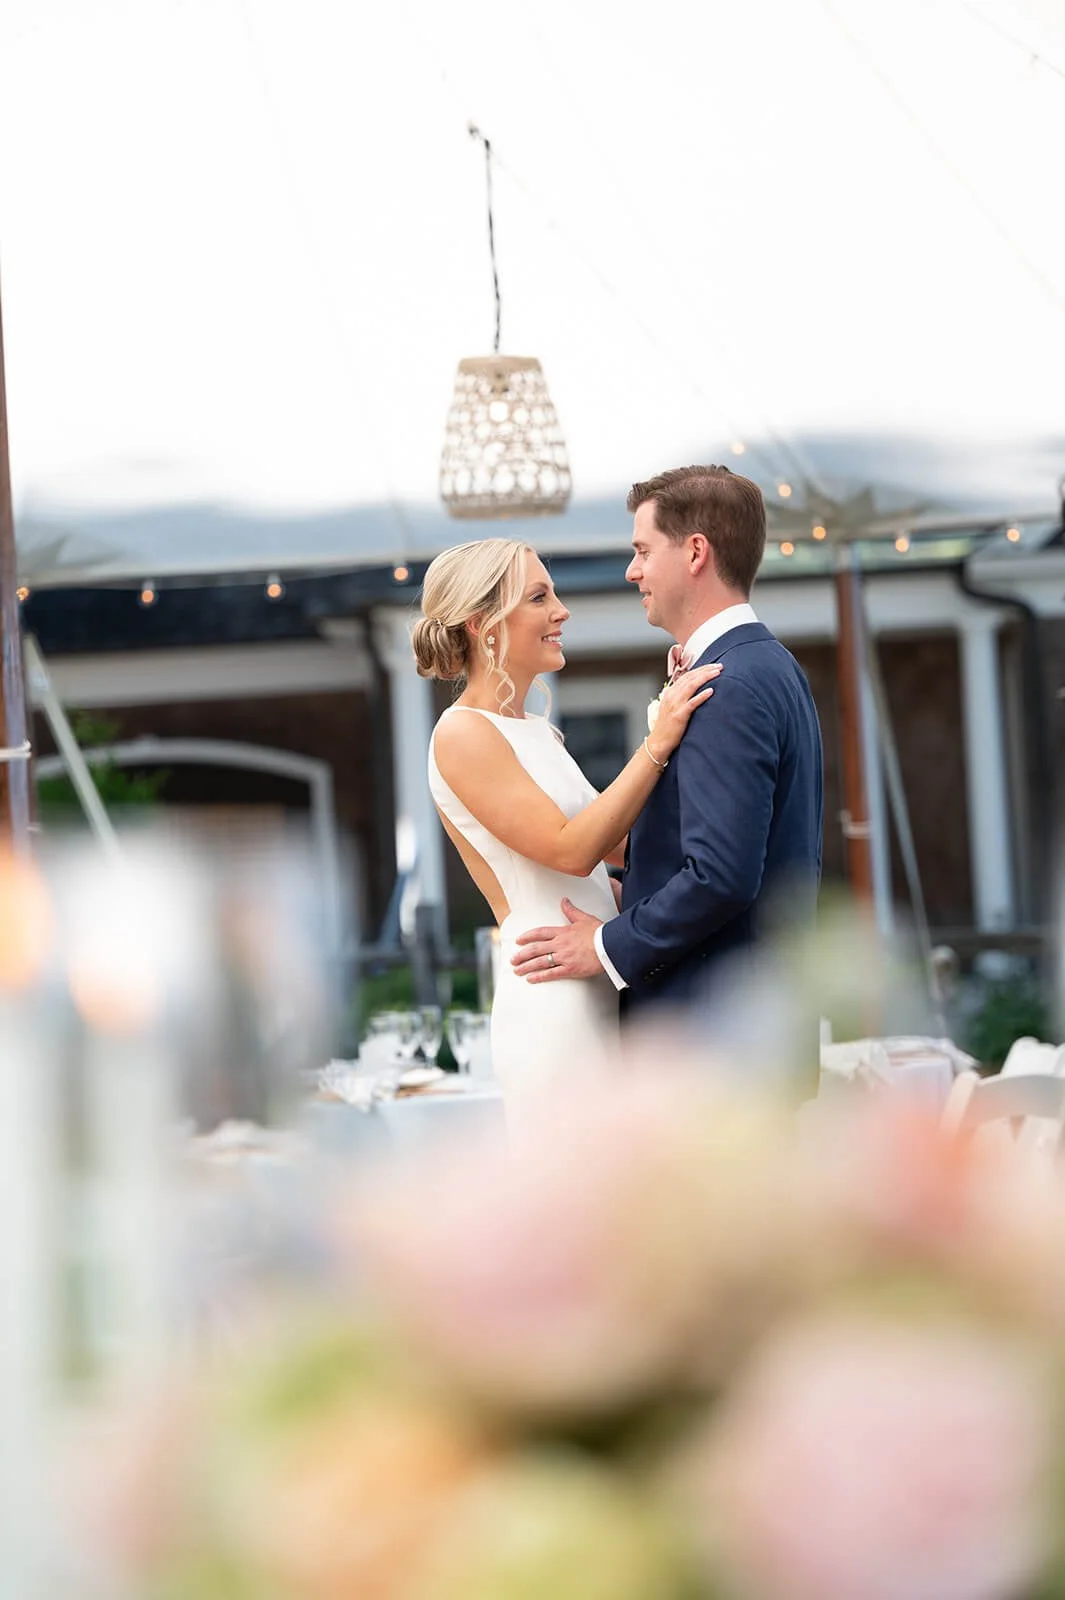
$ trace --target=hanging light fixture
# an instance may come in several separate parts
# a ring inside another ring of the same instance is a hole
[[[495,335],[492,355],[467,357],[459,362],[440,464],[440,494],[449,513],[456,518],[480,520],[561,513],[570,499],[571,477],[566,446],[538,359],[500,354],[501,301],[495,252],[490,141],[471,123],[470,136],[481,141],[485,149],[489,244],[495,296]]]

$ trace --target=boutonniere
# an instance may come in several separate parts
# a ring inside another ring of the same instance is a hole
[[[647,721],[648,733],[653,732],[659,714],[661,697],[670,684],[668,677],[663,684],[657,696],[647,705]]]

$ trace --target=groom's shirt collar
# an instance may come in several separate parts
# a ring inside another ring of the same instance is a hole
[[[728,607],[708,619],[697,628],[683,645],[685,659],[693,665],[720,637],[737,627],[759,621],[750,603],[740,603]]]

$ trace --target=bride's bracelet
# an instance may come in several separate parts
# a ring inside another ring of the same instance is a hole
[[[659,761],[652,753],[649,746],[647,737],[645,735],[642,746],[649,758],[660,771],[665,769],[668,765],[668,758],[664,761]]]

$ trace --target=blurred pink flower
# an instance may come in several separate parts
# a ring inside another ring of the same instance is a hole
[[[922,1268],[940,1281],[990,1307],[1065,1333],[1065,1174],[1053,1172],[1010,1144],[958,1138],[944,1135],[937,1117],[897,1096],[877,1096],[804,1128],[789,1181],[795,1212],[792,1224],[807,1233],[805,1249],[827,1277],[897,1267],[909,1273]]]
[[[636,1068],[619,1074],[608,1095],[597,1080],[556,1100],[552,1126],[526,1124],[520,1154],[513,1158],[490,1144],[449,1150],[413,1170],[374,1174],[372,1185],[355,1191],[339,1225],[357,1273],[368,1283],[394,1325],[461,1391],[490,1405],[551,1415],[595,1414],[682,1380],[687,1354],[715,1320],[732,1330],[741,1320],[742,1305],[731,1293],[736,1272],[748,1273],[762,1252],[756,1236],[769,1233],[773,1200],[771,1151],[780,1147],[784,1122],[758,1109],[721,1099],[702,1078],[658,1064],[655,1074]]]
[[[689,1460],[691,1505],[711,1567],[728,1573],[742,1591],[766,1600],[993,1600],[1021,1593],[1048,1555],[1051,1445],[1056,1426],[1047,1375],[1029,1351],[984,1327],[957,1322],[895,1323],[856,1312],[842,1312],[785,1328],[753,1361]]]

